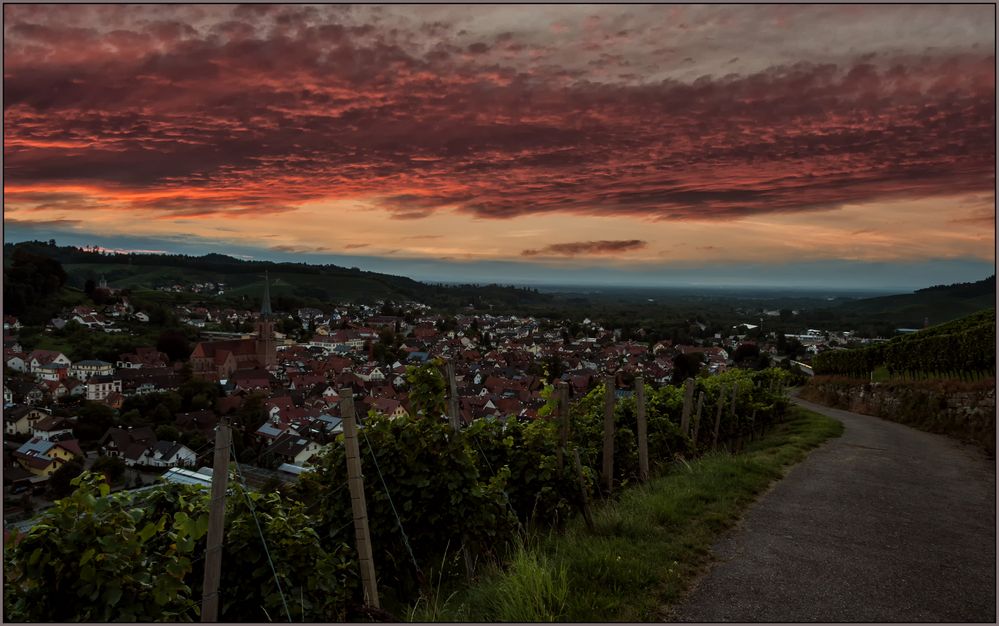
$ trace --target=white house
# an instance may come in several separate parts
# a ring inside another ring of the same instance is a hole
[[[71,365],[71,361],[65,355],[60,352],[45,350],[34,350],[28,356],[27,364],[33,374],[40,367],[52,364],[58,364],[67,367]]]
[[[324,447],[320,444],[307,438],[299,436],[297,433],[290,432],[281,437],[267,450],[266,454],[270,454],[287,460],[294,465],[301,466],[308,462],[309,459]]]
[[[158,441],[152,448],[149,464],[158,467],[191,467],[196,463],[197,457],[196,453],[180,443],[165,441]]]
[[[86,382],[87,386],[86,399],[90,401],[98,401],[103,400],[108,397],[111,393],[115,392],[122,393],[122,381],[119,379],[113,379],[108,376],[96,376],[91,378]]]
[[[83,360],[72,364],[69,368],[69,375],[74,377],[84,382],[94,376],[111,376],[114,372],[114,366],[110,363],[99,360]]]
[[[35,420],[30,428],[32,436],[39,438],[46,441],[58,440],[65,437],[72,438],[73,432],[71,423],[64,418],[56,416],[48,416],[43,418]]]
[[[60,363],[49,363],[33,368],[36,380],[52,382],[57,382],[65,378],[67,373],[67,367]]]
[[[20,372],[28,372],[29,367],[24,358],[20,355],[14,354],[6,359],[6,366],[12,370]]]
[[[50,417],[50,414],[43,409],[24,406],[18,406],[4,412],[5,433],[15,435],[23,435],[31,433],[34,425],[38,421]]]

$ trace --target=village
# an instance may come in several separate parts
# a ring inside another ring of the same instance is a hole
[[[816,353],[849,343],[851,334],[806,330],[790,339],[756,333],[757,325],[745,324],[689,342],[621,340],[621,332],[586,319],[580,324],[530,317],[472,312],[447,317],[417,302],[336,305],[325,312],[315,307],[274,313],[267,285],[258,311],[206,306],[176,306],[174,312],[182,324],[197,328],[200,339],[186,358],[173,359],[153,346],[141,346],[111,362],[94,358],[72,361],[60,351],[36,349],[25,353],[18,340],[19,320],[4,317],[4,480],[7,518],[17,520],[44,506],[66,489],[67,480],[84,469],[111,469],[123,488],[144,486],[157,478],[209,485],[210,469],[197,470],[209,461],[215,428],[223,417],[248,419],[243,447],[253,453],[242,460],[259,487],[293,480],[340,431],[340,399],[346,389],[353,395],[358,415],[414,416],[408,395],[407,367],[432,363],[454,363],[461,419],[466,424],[479,418],[537,420],[545,383],[566,381],[574,398],[598,385],[604,373],[614,373],[621,395],[639,373],[649,385],[662,386],[693,375],[715,375],[735,366],[760,367],[781,363],[809,374],[808,363]],[[119,297],[112,305],[75,307],[49,322],[48,332],[74,322],[93,332],[122,332],[121,321],[149,324],[149,316]],[[289,327],[289,319],[301,324],[288,333]]]

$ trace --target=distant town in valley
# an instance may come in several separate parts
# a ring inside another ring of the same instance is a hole
[[[733,368],[782,368],[800,380],[813,374],[811,363],[822,352],[873,345],[931,324],[913,324],[913,311],[922,307],[955,317],[987,304],[994,296],[994,279],[883,298],[825,298],[792,294],[763,300],[715,293],[651,299],[647,291],[595,300],[571,291],[552,296],[510,286],[430,286],[405,279],[328,267],[331,296],[346,272],[352,291],[349,301],[316,298],[315,288],[295,287],[302,278],[323,281],[319,266],[245,262],[225,257],[178,257],[108,253],[54,245],[55,241],[5,244],[4,388],[6,520],[25,520],[68,491],[70,480],[85,468],[114,467],[121,488],[135,488],[161,477],[182,482],[211,480],[198,470],[210,462],[212,434],[223,415],[238,421],[243,431],[238,451],[257,481],[290,481],[341,432],[340,399],[345,389],[355,395],[359,415],[416,416],[408,392],[407,370],[430,363],[454,363],[461,420],[467,424],[482,418],[536,420],[545,402],[544,385],[565,381],[574,397],[584,396],[610,372],[624,389],[639,375],[654,387],[681,383],[688,377],[719,375]],[[365,289],[383,289],[389,279],[401,285],[392,297],[366,295]],[[683,316],[693,297],[700,302],[695,316]],[[219,273],[215,281],[202,278],[213,270]]]

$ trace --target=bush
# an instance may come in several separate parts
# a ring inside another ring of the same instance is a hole
[[[91,468],[92,472],[100,473],[104,475],[109,483],[117,483],[123,478],[126,468],[126,464],[120,457],[110,456],[100,456],[94,463]]]
[[[450,545],[452,554],[463,537],[473,554],[496,555],[514,535],[516,520],[509,510],[503,492],[508,471],[487,479],[481,475],[472,451],[465,438],[455,435],[445,422],[430,419],[390,418],[374,415],[367,418],[359,441],[371,538],[381,579],[408,601],[415,599],[424,569],[439,563]],[[301,476],[296,491],[319,517],[316,529],[324,541],[353,543],[352,513],[347,481],[345,451],[341,434],[331,449],[312,461],[316,469]],[[446,563],[447,575],[459,574],[456,561]],[[411,563],[410,548],[417,567]]]

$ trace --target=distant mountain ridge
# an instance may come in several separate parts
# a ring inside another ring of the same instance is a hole
[[[407,277],[367,271],[354,267],[260,260],[245,260],[219,253],[194,256],[179,254],[109,254],[39,241],[4,243],[5,265],[14,250],[18,248],[60,261],[69,278],[66,284],[81,289],[87,280],[97,280],[103,276],[111,287],[139,290],[207,282],[224,283],[226,295],[254,299],[260,296],[264,272],[270,276],[272,296],[335,302],[345,301],[410,300],[454,306],[472,303],[494,303],[548,302],[552,297],[536,290],[504,286],[453,285],[445,286],[423,283]]]
[[[535,289],[493,285],[428,284],[406,277],[332,265],[240,259],[219,252],[199,256],[148,253],[113,255],[40,241],[4,243],[5,267],[15,247],[58,260],[69,276],[68,285],[81,290],[88,279],[96,282],[103,276],[112,287],[143,290],[205,282],[225,283],[225,299],[249,306],[260,296],[265,270],[271,278],[271,295],[289,305],[300,300],[316,302],[372,302],[376,300],[414,300],[452,310],[463,309],[470,304],[481,310],[504,309],[562,315],[582,311],[591,316],[619,309],[632,314],[640,301],[643,315],[653,315],[668,305],[694,315],[701,306],[700,296],[660,298],[657,293],[655,305],[646,302],[646,295],[639,289],[630,294],[540,293]],[[995,275],[979,281],[927,287],[911,293],[841,301],[817,307],[818,302],[802,306],[835,314],[843,326],[877,323],[920,329],[928,319],[931,326],[995,307]]]
[[[927,320],[931,326],[973,314],[996,306],[995,274],[980,281],[933,286],[917,290],[912,293],[861,299],[844,302],[835,308],[836,312],[862,315],[873,320],[885,319],[904,320],[902,323],[907,327],[922,328]]]
[[[915,293],[926,293],[930,292],[943,293],[948,293],[957,297],[973,297],[981,295],[995,294],[995,283],[996,277],[995,274],[981,281],[973,282],[958,283],[947,285],[937,285],[917,290]]]

